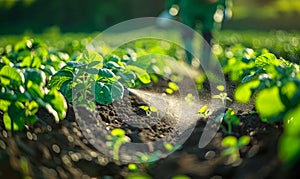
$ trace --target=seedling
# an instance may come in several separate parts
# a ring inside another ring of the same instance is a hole
[[[85,105],[95,110],[95,103],[92,102],[93,97],[96,102],[103,105],[110,104],[115,101],[122,99],[124,92],[124,85],[127,85],[131,87],[137,87],[137,84],[147,84],[151,82],[150,77],[146,70],[132,64],[125,67],[126,63],[115,56],[102,57],[98,52],[90,50],[86,50],[74,61],[70,61],[54,75],[52,77],[49,83],[49,87],[54,87],[60,90],[69,102],[75,103],[75,105]]]
[[[161,151],[156,151],[150,154],[146,154],[142,153],[137,157],[136,156],[136,161],[140,163],[146,168],[148,168],[152,166],[153,164],[154,166],[155,161],[157,161],[160,157],[162,155]]]
[[[228,163],[231,164],[235,162],[240,158],[240,154],[239,149],[243,147],[248,145],[250,142],[250,137],[248,136],[243,136],[238,139],[234,136],[226,136],[222,141],[222,146],[226,148],[222,153],[223,156],[229,156]]]
[[[239,119],[231,108],[230,108],[228,109],[227,109],[226,113],[224,113],[223,121],[227,124],[228,128],[227,127],[227,131],[230,135],[232,132],[232,125],[239,125],[240,123],[240,119]]]
[[[107,136],[107,139],[111,141],[107,143],[107,145],[113,148],[113,159],[117,161],[118,159],[119,161],[119,150],[121,146],[122,145],[126,143],[130,142],[130,138],[125,135],[125,131],[122,129],[116,128],[111,131],[111,135]]]
[[[193,94],[189,93],[185,96],[185,103],[189,104],[195,100],[195,96],[194,98]]]
[[[168,88],[164,91],[168,94],[172,94],[177,91],[179,90],[179,88],[176,83],[172,82],[169,82],[168,84]]]
[[[217,86],[218,91],[219,91],[221,92],[217,95],[213,95],[212,98],[218,99],[222,99],[221,100],[224,105],[226,100],[232,102],[232,100],[229,96],[228,98],[228,94],[225,92],[223,91],[225,91],[225,87],[222,85],[218,85],[220,86]]]
[[[198,114],[202,115],[205,120],[211,113],[207,108],[208,108],[206,105],[204,106],[202,106],[198,112]]]
[[[158,111],[156,107],[152,106],[148,106],[142,105],[143,106],[139,106],[139,108],[145,111],[147,116],[149,116],[153,113],[151,112],[157,112]]]

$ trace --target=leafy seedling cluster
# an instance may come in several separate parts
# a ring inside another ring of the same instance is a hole
[[[227,130],[226,130],[224,126],[222,126],[223,130],[224,128],[226,132],[227,131],[228,132],[226,133],[232,134],[232,126],[234,125],[238,125],[240,124],[240,120],[237,116],[233,110],[234,109],[228,108],[230,109],[226,109],[228,110],[224,113],[223,120],[227,125]]]
[[[168,84],[168,88],[164,91],[168,94],[172,94],[177,91],[179,90],[179,88],[176,83],[172,82],[169,82]]]
[[[118,128],[111,130],[111,135],[107,136],[107,140],[111,141],[106,144],[113,149],[113,159],[116,161],[120,160],[119,159],[119,150],[121,146],[122,145],[126,143],[130,142],[130,138],[129,137],[124,134],[126,134],[124,130],[119,128]]]
[[[229,156],[228,161],[229,164],[231,164],[235,162],[239,159],[240,159],[240,151],[239,153],[240,148],[241,148],[248,145],[250,142],[250,137],[248,136],[243,136],[238,139],[234,136],[226,136],[222,141],[222,146],[226,148],[222,153],[223,156]]]
[[[225,92],[223,91],[225,91],[225,87],[221,85],[217,86],[217,89],[220,93],[217,95],[213,95],[212,98],[219,99],[221,100],[224,105],[226,101],[228,101],[232,102],[232,100],[229,96],[228,98],[228,94]]]
[[[209,109],[208,111],[208,106],[204,105],[205,106],[202,106],[198,112],[198,114],[202,115],[205,120],[211,113]]]
[[[33,124],[38,120],[37,113],[41,108],[46,109],[52,115],[56,122],[64,118],[66,114],[67,106],[65,99],[59,92],[59,91],[53,88],[47,88],[47,81],[49,80],[49,76],[58,69],[61,63],[64,63],[63,53],[54,54],[49,52],[46,45],[38,40],[26,39],[17,44],[12,51],[7,52],[1,55],[0,64],[0,109],[3,113],[3,117],[4,125],[7,130],[23,130],[26,124]]]
[[[153,112],[157,112],[158,110],[156,107],[152,106],[147,106],[143,105],[138,107],[143,110],[144,110],[147,116],[150,116]]]

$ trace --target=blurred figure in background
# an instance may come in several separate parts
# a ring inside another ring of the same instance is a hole
[[[204,39],[207,43],[203,42],[202,44],[203,48],[201,54],[200,61],[205,61],[208,65],[211,53],[211,45],[213,37],[212,31],[216,26],[216,22],[220,23],[226,19],[231,18],[231,0],[167,0],[167,9],[170,15],[175,16],[178,14],[181,22],[190,27],[196,30],[196,26],[199,21],[201,24],[201,33]],[[189,52],[193,52],[192,44],[194,35],[193,31],[182,31],[182,38],[185,46],[186,52],[186,59],[188,64],[192,66],[193,55]]]

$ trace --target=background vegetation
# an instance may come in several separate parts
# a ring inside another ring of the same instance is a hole
[[[1,23],[0,34],[14,34],[21,33],[28,31],[39,33],[50,27],[56,26],[63,32],[89,32],[100,31],[112,25],[125,20],[137,17],[153,16],[157,16],[164,10],[165,0],[100,0],[90,0],[86,1],[76,0],[53,0],[49,1],[45,0],[0,0],[0,19]],[[289,30],[299,30],[300,26],[299,22],[300,18],[300,0],[254,0],[250,1],[246,0],[233,0],[233,19],[224,24],[224,29],[236,29],[247,30],[251,29],[260,30],[280,29]]]

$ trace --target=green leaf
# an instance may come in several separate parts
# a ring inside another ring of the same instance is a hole
[[[42,85],[46,83],[46,76],[44,72],[39,70],[33,69],[28,69],[24,72],[25,80],[27,81],[31,81],[39,85]]]
[[[102,62],[100,61],[91,61],[93,62],[89,63],[87,67],[90,68],[100,64]]]
[[[286,163],[292,162],[290,163],[292,163],[296,162],[300,155],[300,138],[297,136],[282,134],[284,135],[280,138],[279,145],[279,155],[280,159]]]
[[[293,82],[289,82],[287,83],[283,86],[281,90],[282,90],[282,94],[286,95],[288,98],[289,99],[291,99],[298,89],[295,83]]]
[[[104,68],[102,69],[100,69],[98,73],[98,74],[100,77],[111,78],[115,77],[115,75],[110,69]]]
[[[82,55],[82,59],[81,60],[85,63],[87,63],[91,64],[96,61],[99,63],[97,64],[93,64],[93,67],[98,68],[102,68],[103,66],[103,58],[98,52],[91,50],[84,50]]]
[[[133,87],[134,85],[134,83],[137,77],[136,77],[135,73],[128,71],[126,72],[120,73],[120,71],[117,75],[121,77],[120,82],[125,86],[129,87]]]
[[[53,89],[46,95],[45,96],[44,101],[52,106],[53,109],[57,112],[59,119],[64,119],[66,115],[67,108],[67,104],[64,97],[58,91],[54,89]]]
[[[71,102],[72,100],[73,95],[72,90],[72,82],[74,81],[65,81],[61,86],[60,91],[67,100],[67,101]]]
[[[0,110],[4,112],[6,112],[7,111],[9,106],[10,106],[11,102],[7,100],[0,99]]]
[[[11,127],[11,122],[12,122],[11,118],[7,112],[5,114],[4,112],[3,119],[4,125],[6,130],[12,130]],[[16,131],[20,130],[18,125],[14,122],[13,127],[14,131]]]
[[[86,71],[87,73],[92,74],[98,74],[99,72],[100,71],[96,68],[87,68]]]
[[[38,111],[39,107],[39,104],[35,101],[29,101],[31,102],[27,102],[26,105],[27,111],[27,115],[36,115],[34,114]]]
[[[285,110],[285,106],[283,105],[281,101],[278,87],[274,86],[274,87],[268,89],[264,89],[259,92],[256,98],[255,105],[256,108],[260,116],[269,118],[267,117],[275,116],[284,111]]]
[[[125,131],[124,130],[119,128],[116,128],[112,130],[111,133],[113,136],[121,137],[125,136]]]
[[[25,123],[25,119],[26,115],[25,112],[26,112],[23,105],[22,104],[17,102],[18,103],[12,103],[8,108],[8,112],[6,113],[4,113],[3,120],[4,120],[5,128],[8,130],[12,130],[11,125],[13,120],[13,130],[22,130],[24,127]]]
[[[136,61],[132,61],[129,65],[136,66],[143,69],[147,69],[151,64],[153,62],[151,62],[154,57],[152,56],[154,55],[145,55],[137,57]]]
[[[243,136],[239,138],[238,141],[238,146],[240,147],[248,145],[250,142],[250,137],[248,136]]]
[[[113,61],[109,61],[105,64],[105,68],[112,69],[113,70],[117,70],[124,69],[124,67],[120,65]]]
[[[113,101],[122,99],[123,98],[124,88],[122,84],[119,82],[117,81],[111,84],[111,94]]]
[[[151,112],[157,112],[158,110],[156,107],[152,106],[150,106],[149,109]]]
[[[38,68],[40,68],[42,64],[42,63],[41,59],[38,57],[34,57],[28,56],[26,57],[22,60],[22,61],[20,65],[22,67]]]
[[[100,82],[96,82],[95,85],[94,89],[94,93],[95,101],[101,104],[109,104],[113,102],[112,95],[111,97],[111,92],[110,88],[106,85],[105,84],[105,83]]]
[[[168,87],[174,91],[175,92],[179,90],[179,88],[176,83],[172,82],[169,82],[168,85]]]
[[[172,94],[175,92],[171,89],[169,88],[168,87],[165,91],[166,93],[171,95]]]
[[[67,64],[68,67],[75,68],[79,68],[85,66],[85,64],[81,62],[73,61],[68,61]]]
[[[144,105],[140,106],[139,107],[139,108],[145,111],[148,111],[149,109],[149,107]]]
[[[227,147],[233,147],[237,145],[237,138],[233,136],[229,136],[225,137],[222,141],[222,146]]]
[[[146,70],[143,69],[136,66],[128,65],[127,67],[126,65],[126,70],[133,71],[137,76],[140,81],[144,84],[149,84],[151,81],[150,75],[148,74]]]
[[[34,99],[41,98],[41,100],[44,96],[44,91],[42,87],[37,84],[32,82],[33,81],[29,81],[27,84],[27,90]]]
[[[132,163],[130,163],[129,165],[128,163],[128,168],[129,170],[134,172],[138,170],[138,166],[136,164]]]
[[[298,106],[289,112],[288,112],[284,118],[284,133],[290,135],[296,136],[300,136],[300,104]]]
[[[4,86],[11,85],[14,87],[19,87],[23,82],[24,84],[24,77],[22,73],[20,73],[15,69],[7,65],[5,65],[5,66],[1,68],[0,73],[0,81]]]
[[[199,111],[200,114],[204,114],[207,110],[208,106],[204,105],[206,106],[201,107]]]
[[[222,152],[222,156],[229,156],[236,157],[234,156],[238,149],[237,147],[230,147],[228,148],[223,151]]]
[[[73,77],[74,77],[72,72],[68,71],[61,71],[57,72],[54,76],[53,75],[48,85],[49,88],[54,88],[59,89],[63,86],[61,85],[66,85],[69,84],[65,82],[71,82],[73,81]]]
[[[226,88],[222,85],[218,85],[220,86],[217,86],[217,89],[220,91],[224,91],[225,89]]]
[[[234,96],[235,98],[238,102],[245,103],[249,102],[252,96],[253,95],[252,90],[259,86],[260,82],[259,80],[254,80],[256,81],[251,81],[246,83],[239,86],[238,87],[235,92]]]
[[[259,67],[264,67],[270,64],[275,65],[279,65],[279,61],[278,61],[276,56],[274,54],[270,53],[266,53],[260,56],[255,59],[255,65]]]

